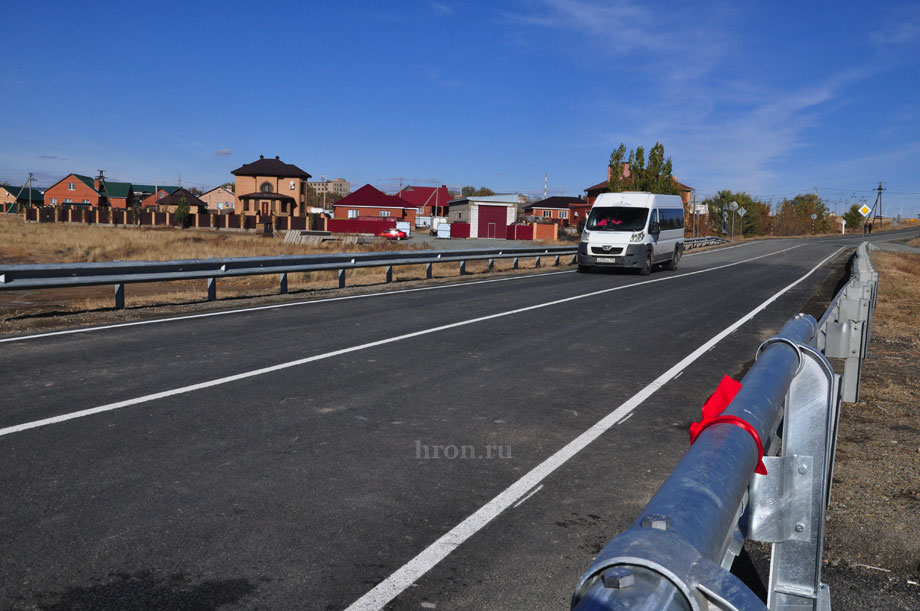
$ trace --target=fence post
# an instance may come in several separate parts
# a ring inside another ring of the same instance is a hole
[[[115,308],[117,310],[124,309],[125,305],[124,294],[124,284],[116,284],[114,288]]]
[[[211,277],[207,279],[207,301],[216,301],[216,278]]]
[[[288,294],[288,282],[287,273],[280,273],[280,294]]]

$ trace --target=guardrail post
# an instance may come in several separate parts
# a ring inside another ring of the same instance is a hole
[[[571,260],[570,265],[572,265],[576,264],[577,260],[577,255],[572,255],[572,259]]]
[[[515,270],[519,268],[519,260],[516,256],[513,260],[513,269],[515,269]]]
[[[393,274],[393,267],[391,266],[387,266],[385,270],[385,281],[386,283],[390,283],[392,282]]]
[[[541,257],[539,256],[537,256],[535,260],[535,268],[540,268],[541,264]]]
[[[558,255],[555,256],[554,267],[558,267],[560,263],[560,256]]]
[[[344,269],[337,270],[338,283],[338,287],[341,289],[346,287],[346,270]]]
[[[207,279],[207,301],[216,301],[216,278],[211,277]]]
[[[116,284],[114,287],[115,309],[119,310],[125,308],[124,288],[124,284]]]
[[[288,294],[288,284],[287,273],[280,273],[280,294]]]
[[[824,527],[824,512],[828,498],[833,461],[840,394],[839,376],[835,374],[826,358],[816,349],[804,344],[797,344],[801,361],[799,369],[792,381],[785,401],[781,456],[763,458],[769,475],[754,475],[750,486],[748,536],[753,540],[772,543],[773,547],[768,592],[768,608],[775,611],[807,609],[817,611],[830,610],[830,595],[827,586],[821,583],[822,550]]]
[[[426,266],[426,279],[431,279],[433,271],[432,270],[432,263],[427,263]]]
[[[490,270],[490,271],[494,269],[494,259],[490,259],[492,258],[488,259],[488,270]]]
[[[461,276],[466,274],[466,262],[465,260],[460,262],[460,270],[459,272]]]

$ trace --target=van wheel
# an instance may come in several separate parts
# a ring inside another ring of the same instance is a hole
[[[672,271],[677,270],[678,266],[682,253],[679,247],[676,247],[673,255],[671,259],[668,264],[668,269]]]
[[[652,267],[652,257],[651,252],[648,252],[644,263],[639,272],[641,275],[646,276],[650,275]]]

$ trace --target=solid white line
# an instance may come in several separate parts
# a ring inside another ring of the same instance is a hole
[[[506,281],[536,278],[561,274],[574,273],[574,269],[565,271],[549,272],[473,281],[464,281],[441,285],[353,295],[318,299],[237,309],[186,315],[165,318],[136,321],[93,327],[65,330],[21,336],[0,339],[0,343],[14,342],[56,336],[66,335],[170,322],[227,315],[231,314],[244,313],[289,307],[358,299],[382,296],[443,289]]]
[[[633,415],[632,411],[631,413],[627,414],[624,418],[616,423],[617,425],[622,424],[633,416]]]
[[[740,244],[733,246],[720,248],[693,253],[688,254],[683,256],[686,257],[707,254],[717,252],[721,252],[748,245],[761,242],[764,240],[759,240]]]
[[[0,429],[0,436],[6,435],[92,415],[225,384],[302,365],[354,352],[481,322],[505,317],[630,288],[715,271],[788,251],[802,246],[798,245],[790,248],[741,261],[696,271],[618,286],[493,314],[439,326],[320,354],[216,379],[78,411]]]
[[[514,504],[512,508],[517,508],[529,499],[543,488],[545,484],[541,484],[538,486],[516,503]]]
[[[375,611],[381,609],[442,560],[460,545],[484,527],[518,499],[618,422],[625,415],[630,413],[678,373],[694,362],[709,349],[811,275],[843,249],[841,248],[823,260],[804,275],[778,292],[695,350],[609,414],[518,480],[452,529],[348,607],[345,611]]]

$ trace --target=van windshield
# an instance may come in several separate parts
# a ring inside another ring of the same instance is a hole
[[[621,231],[636,232],[644,229],[649,212],[649,208],[619,207],[596,207],[591,210],[586,223],[586,228],[590,230],[607,231]]]

